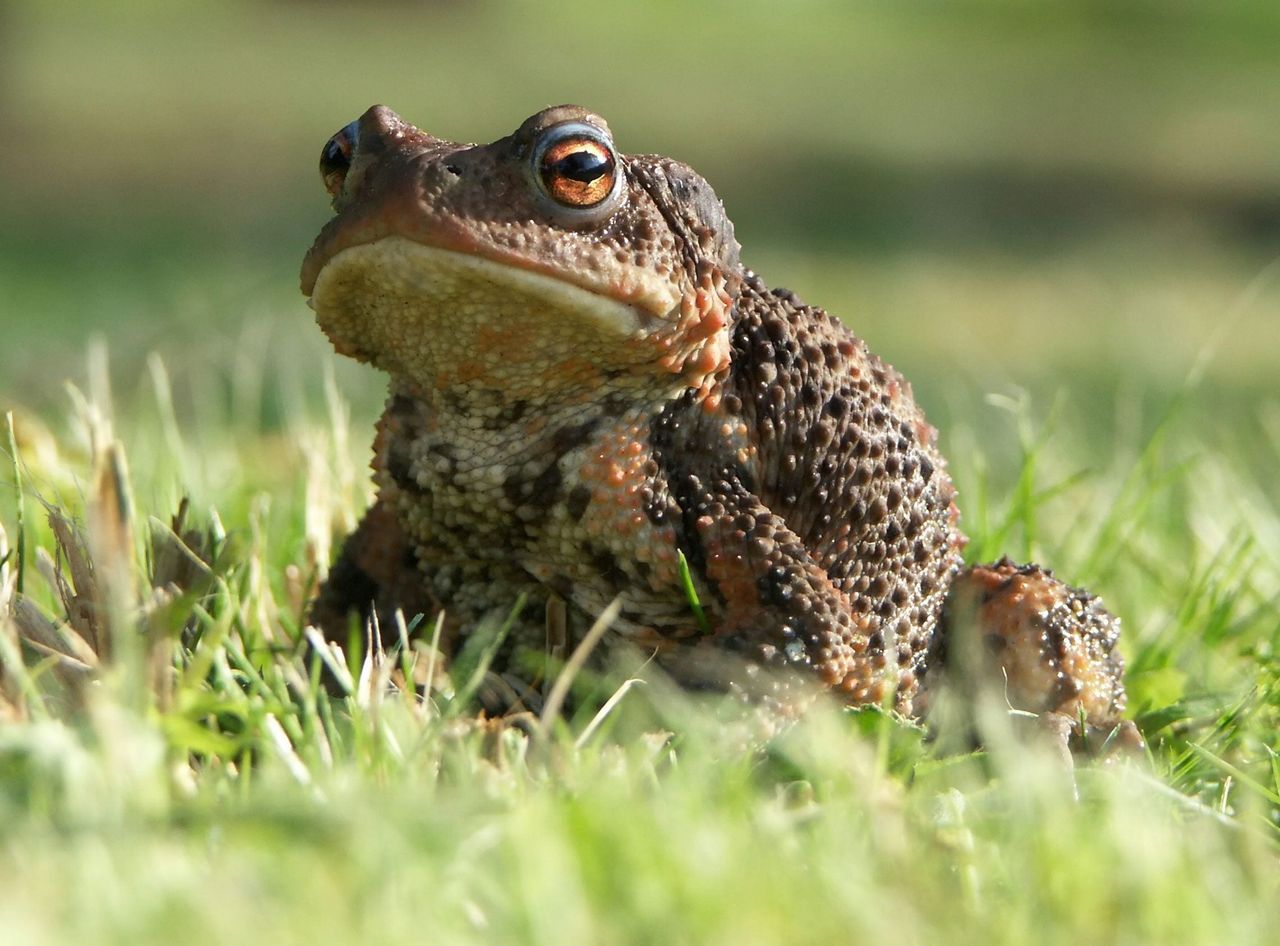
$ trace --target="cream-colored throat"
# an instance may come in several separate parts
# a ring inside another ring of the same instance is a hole
[[[427,246],[402,237],[394,236],[339,251],[320,271],[310,300],[318,322],[339,351],[424,386],[442,389],[460,384],[503,389],[515,394],[594,385],[609,370],[642,368],[654,355],[645,343],[655,320],[629,305],[546,275],[469,254]]]

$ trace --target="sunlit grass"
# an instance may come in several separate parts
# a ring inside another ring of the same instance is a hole
[[[1280,408],[1275,219],[1279,8],[1265,0],[1210,4],[873,3],[593,4],[19,3],[0,7],[0,103],[9,147],[0,148],[0,287],[0,444],[0,944],[330,943],[1280,943]],[[516,729],[478,723],[472,701],[500,627],[487,628],[460,668],[438,662],[430,621],[393,652],[306,650],[304,613],[325,566],[368,502],[368,441],[384,385],[371,371],[335,360],[296,293],[297,259],[328,212],[314,165],[323,138],[377,100],[441,135],[489,141],[544,105],[571,99],[603,112],[625,150],[666,152],[696,165],[724,198],[753,269],[837,314],[910,378],[951,459],[973,558],[1030,557],[1100,594],[1123,619],[1131,713],[1149,740],[1146,758],[1082,762],[1073,779],[996,705],[980,719],[985,750],[882,713],[821,706],[778,733],[735,704],[673,690],[638,658],[546,680],[552,710]],[[320,659],[341,693],[322,689]]]
[[[763,731],[735,705],[679,693],[658,679],[590,672],[583,711],[546,728],[505,729],[475,723],[469,684],[433,666],[430,625],[401,653],[353,655],[346,696],[329,697],[300,644],[304,608],[323,563],[364,503],[364,431],[330,385],[327,411],[301,407],[272,435],[255,431],[255,412],[229,406],[190,428],[171,408],[184,383],[154,360],[144,393],[110,419],[100,358],[94,388],[53,435],[27,416],[15,424],[26,517],[19,529],[14,489],[5,495],[0,758],[0,905],[12,942],[369,942],[424,938],[438,942],[1080,942],[1267,942],[1280,930],[1280,688],[1276,663],[1279,517],[1256,462],[1187,442],[1184,414],[1175,404],[1151,437],[1111,464],[1082,471],[1073,458],[1089,431],[1043,405],[1001,404],[1011,435],[1021,428],[1022,476],[1005,489],[976,468],[963,431],[952,433],[976,554],[1030,553],[1103,592],[1125,620],[1132,707],[1151,745],[1149,758],[1080,769],[1072,781],[1053,759],[997,724],[978,754],[875,711],[852,714],[821,705],[784,733]],[[17,539],[25,538],[24,596],[17,597]],[[399,683],[433,676],[423,699]],[[186,481],[198,494],[175,522]]]

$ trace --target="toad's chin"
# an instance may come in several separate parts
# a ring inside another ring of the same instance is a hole
[[[649,341],[658,320],[636,307],[537,272],[456,251],[427,246],[396,235],[338,251],[319,271],[309,301],[320,326],[340,352],[421,385],[436,388],[473,384],[510,390],[542,390],[596,383],[606,373],[642,371],[655,357]]]

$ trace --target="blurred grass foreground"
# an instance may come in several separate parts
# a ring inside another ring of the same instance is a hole
[[[1271,2],[861,2],[567,3],[11,2],[0,11],[0,695],[0,942],[7,943],[749,943],[1280,943],[1280,330],[1280,7]],[[1000,707],[984,724],[982,752],[877,712],[820,708],[783,734],[763,735],[735,706],[676,692],[631,665],[576,674],[574,713],[506,731],[478,722],[467,697],[484,672],[436,673],[428,633],[394,654],[329,654],[346,693],[330,698],[302,646],[305,604],[334,549],[368,501],[368,443],[384,389],[376,374],[333,357],[295,289],[298,261],[328,213],[315,162],[329,134],[379,100],[443,137],[491,141],[546,104],[575,100],[607,116],[623,150],[674,154],[704,173],[725,201],[752,268],[842,317],[912,381],[952,460],[973,558],[1033,558],[1101,594],[1124,621],[1131,711],[1151,747],[1145,759],[1107,765],[1084,759],[1073,778],[1018,737]]]

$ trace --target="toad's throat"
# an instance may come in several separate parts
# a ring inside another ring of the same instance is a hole
[[[340,352],[419,384],[439,389],[464,384],[520,390],[549,390],[593,385],[607,373],[643,373],[654,358],[653,336],[662,334],[663,322],[631,305],[542,274],[473,255],[425,245],[396,235],[348,248],[334,255],[318,274],[310,301],[318,322]]]

